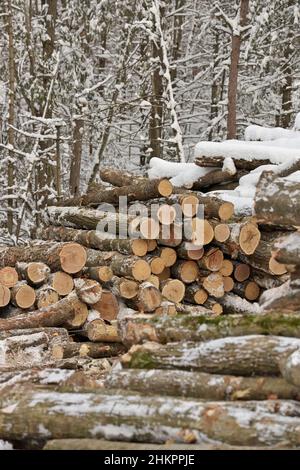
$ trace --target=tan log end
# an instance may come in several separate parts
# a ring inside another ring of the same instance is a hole
[[[73,274],[80,272],[85,265],[87,258],[87,254],[85,248],[77,243],[69,243],[64,245],[59,254],[61,266],[66,273]]]
[[[113,273],[112,269],[108,266],[102,266],[98,268],[98,275],[99,281],[103,282],[104,283],[109,282],[113,277]]]
[[[27,269],[27,277],[29,281],[33,284],[37,285],[42,283],[45,282],[50,273],[50,269],[45,263],[37,262],[32,262],[28,264]]]
[[[159,274],[158,277],[160,281],[161,282],[166,280],[170,278],[171,276],[171,271],[170,267],[165,267],[165,268],[162,273]]]
[[[160,229],[159,223],[155,220],[153,218],[145,217],[147,218],[143,218],[140,222],[140,232],[143,238],[146,239],[157,239],[159,235]]]
[[[154,240],[147,240],[147,251],[150,252],[154,251],[157,247],[157,241],[153,239]]]
[[[160,195],[164,197],[168,197],[172,194],[173,190],[173,186],[168,179],[163,179],[158,183],[158,187],[157,188]]]
[[[170,302],[165,302],[167,301],[163,302],[162,302],[161,306],[160,306],[155,310],[155,314],[158,315],[166,315],[173,316],[177,314],[176,306]]]
[[[174,207],[168,204],[164,204],[159,207],[159,208],[157,212],[157,217],[161,224],[169,225],[171,224],[175,221],[176,215],[176,211]]]
[[[118,315],[119,311],[119,303],[116,296],[111,292],[107,290],[106,292],[106,290],[102,292],[102,294],[101,299],[95,304],[93,305],[93,309],[99,312],[103,320],[111,321],[116,319]],[[127,290],[127,295],[129,295],[128,292]]]
[[[250,266],[244,263],[240,263],[236,265],[234,271],[234,277],[238,282],[242,282],[248,279],[251,273],[251,269]]]
[[[214,230],[211,224],[205,219],[200,219],[196,217],[192,220],[192,229],[193,233],[192,234],[191,241],[196,245],[201,246],[209,244],[213,239],[214,237]]]
[[[195,261],[199,260],[203,257],[204,253],[204,249],[203,247],[199,248],[199,246],[197,246],[191,243],[191,244],[186,245],[188,246],[187,251],[187,255],[190,260],[194,260]]]
[[[233,264],[230,260],[226,259],[223,259],[222,265],[219,271],[222,276],[231,276],[231,275],[233,272],[234,268]]]
[[[50,287],[48,287],[41,289],[37,294],[37,308],[40,309],[54,304],[59,301],[59,297],[58,293],[54,289]]]
[[[219,218],[224,221],[228,220],[233,216],[234,212],[234,205],[230,202],[225,202],[221,204],[219,209],[218,212]]]
[[[88,316],[88,308],[86,304],[85,304],[78,299],[74,301],[73,307],[74,313],[73,317],[68,320],[65,324],[64,326],[68,328],[74,329],[82,327],[86,321]]]
[[[256,225],[250,222],[242,226],[239,236],[239,244],[242,250],[246,255],[250,255],[254,253],[260,241],[261,237],[261,235],[260,231]]]
[[[248,281],[246,286],[245,289],[245,298],[250,301],[254,301],[257,300],[260,294],[260,289],[256,282],[252,281]]]
[[[203,305],[207,300],[208,296],[207,292],[204,289],[200,288],[199,289],[194,295],[194,299],[195,303],[199,305]]]
[[[4,286],[5,285],[0,284],[0,307],[5,307],[9,304],[11,297],[11,293],[8,287]]]
[[[99,342],[121,342],[121,340],[118,332],[117,323],[109,324],[105,323],[104,320],[99,319],[93,321],[88,324],[87,329],[87,334],[90,341]]]
[[[199,274],[199,269],[197,264],[195,261],[189,260],[191,261],[186,261],[182,262],[180,270],[180,277],[183,282],[187,283],[191,283],[195,281],[198,278]]]
[[[200,262],[200,263],[205,265],[206,269],[210,271],[216,272],[221,270],[223,264],[224,258],[223,252],[219,249],[214,247],[209,249]]]
[[[231,292],[233,290],[234,286],[234,280],[229,276],[224,276],[223,278],[224,292]]]
[[[54,344],[51,349],[51,354],[52,358],[56,360],[60,360],[64,358],[64,349],[62,345],[60,344]]]
[[[160,285],[160,281],[159,277],[153,274],[151,274],[151,276],[145,281],[148,282],[153,285],[158,289],[159,289]]]
[[[148,245],[147,240],[141,239],[135,239],[131,241],[131,246],[133,254],[140,257],[145,256],[148,250]]]
[[[51,277],[51,287],[61,296],[66,296],[73,290],[74,286],[74,282],[72,277],[68,274],[62,271],[61,271],[54,273]]]
[[[160,257],[155,257],[149,262],[152,274],[158,275],[162,273],[165,267],[165,263],[163,259]]]
[[[148,263],[144,260],[139,260],[134,263],[134,265],[132,269],[132,275],[134,279],[141,282],[141,281],[145,281],[151,274],[151,268]]]
[[[272,256],[269,261],[269,268],[271,272],[275,275],[281,275],[287,273],[287,269],[285,265],[280,263],[276,261],[274,257]]]
[[[192,217],[196,216],[198,209],[199,205],[199,201],[197,197],[194,195],[186,195],[188,196],[183,196],[180,201],[182,213],[187,217]]]
[[[17,285],[12,288],[12,298],[15,305],[21,308],[26,309],[27,309],[33,306],[35,302],[36,298],[36,294],[34,289],[28,285],[26,284],[22,284],[24,285]]]
[[[230,236],[230,229],[228,225],[226,224],[217,224],[214,228],[214,237],[217,241],[222,243],[228,240]]]
[[[176,262],[177,258],[177,254],[175,249],[169,247],[165,247],[161,249],[160,258],[163,260],[165,267],[169,267],[173,266]]]
[[[0,270],[0,284],[8,288],[10,288],[17,284],[18,280],[18,274],[15,268],[11,267],[5,267],[1,269]]]
[[[184,297],[185,293],[185,287],[184,283],[179,280],[175,279],[170,279],[163,282],[162,290],[162,294],[164,298],[165,298],[171,302],[178,303],[182,301]]]
[[[203,279],[203,286],[206,291],[211,295],[216,298],[220,298],[224,296],[224,290],[223,277],[221,274],[217,273],[212,273]]]
[[[134,298],[137,294],[139,289],[139,285],[138,282],[132,280],[126,279],[124,279],[120,281],[119,288],[120,294],[122,298],[126,299],[130,299]]]
[[[215,304],[211,306],[211,308],[212,312],[216,315],[221,315],[223,312],[223,306],[221,304],[217,303],[215,303]]]

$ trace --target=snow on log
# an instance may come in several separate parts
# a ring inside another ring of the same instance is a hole
[[[272,141],[283,138],[293,139],[295,138],[300,139],[300,132],[279,127],[272,127],[272,128],[255,125],[250,125],[246,127],[244,135],[245,135],[245,141]]]
[[[300,266],[300,232],[295,232],[285,236],[280,240],[274,243],[273,250],[273,255],[275,260],[286,265],[292,265]]]
[[[168,316],[134,315],[128,315],[120,320],[120,333],[122,338],[122,342],[128,346],[141,343],[145,341],[156,341],[162,343],[181,341],[205,341],[229,336],[262,335],[275,335],[300,338],[300,316],[295,313],[291,314],[269,313],[261,313],[255,314],[250,312],[239,315],[226,315],[214,316],[208,313],[207,309],[200,307],[195,307],[199,313],[188,313],[178,315]],[[183,312],[186,306],[182,306]]]
[[[248,376],[255,375],[280,375],[279,363],[284,355],[289,355],[300,348],[300,339],[275,336],[253,335],[221,338],[200,343],[190,342],[169,343],[162,345],[156,342],[148,342],[141,345],[135,345],[121,358],[121,362],[124,367],[154,369],[175,369],[192,370],[210,373]]]

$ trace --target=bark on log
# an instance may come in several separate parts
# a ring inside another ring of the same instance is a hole
[[[228,375],[217,375],[198,372],[181,371],[173,370],[163,370],[157,369],[147,370],[131,369],[129,370],[119,370],[113,371],[106,377],[105,386],[109,389],[113,388],[130,390],[139,392],[145,394],[153,394],[180,397],[190,397],[208,400],[265,400],[272,398],[300,400],[300,389],[283,379],[278,377],[240,377]]]
[[[279,287],[273,288],[268,290],[263,293],[260,299],[260,304],[263,310],[271,310],[287,312],[298,312],[300,308],[300,288],[298,287],[293,288],[289,280]]]
[[[156,341],[160,343],[164,343],[180,341],[204,341],[232,336],[259,335],[273,335],[300,338],[300,315],[293,313],[291,314],[269,313],[254,315],[254,314],[210,316],[200,312],[183,315],[167,316],[158,316],[144,315],[128,316],[120,321],[120,333],[122,338],[122,342],[128,346],[146,341]],[[182,308],[186,310],[189,306],[184,305]]]
[[[241,297],[246,299],[250,301],[254,301],[258,299],[260,294],[260,289],[256,282],[252,281],[245,281],[247,282],[239,283],[234,283],[233,289],[232,289],[234,293],[235,293]]]
[[[98,189],[95,185],[91,191],[84,195],[68,199],[61,202],[60,206],[97,206],[103,203],[115,205],[119,205],[119,198],[123,196],[127,196],[127,202],[138,201],[145,201],[162,196],[168,197],[172,194],[173,188],[171,183],[167,179],[159,180],[147,180],[139,181],[129,186],[118,188],[104,189],[100,186]]]
[[[19,329],[60,326],[69,320],[72,320],[75,316],[78,308],[82,308],[82,304],[77,297],[76,293],[73,292],[55,304],[43,309],[23,315],[9,319],[0,319],[0,331]]]
[[[300,207],[299,203],[300,199],[300,185],[298,182],[290,181],[287,179],[274,177],[273,172],[263,172],[258,183],[256,191],[254,208],[256,217],[259,222],[268,223],[274,225],[300,226]],[[269,187],[269,191],[265,189]]]
[[[226,293],[223,297],[219,299],[219,301],[223,307],[224,313],[233,314],[241,314],[246,315],[250,314],[259,315],[265,313],[258,303],[252,303],[243,298],[242,298],[237,295],[230,292],[231,293]]]
[[[125,239],[111,238],[111,235],[106,233],[94,230],[83,230],[65,227],[48,226],[48,227],[39,229],[37,233],[40,238],[46,240],[54,240],[60,242],[76,242],[88,248],[91,248],[103,251],[117,251],[126,255],[132,255],[142,256],[146,255],[148,246],[146,240],[140,239],[132,239],[134,240]]]
[[[149,342],[142,345],[134,345],[121,359],[122,365],[129,368],[158,369],[175,369],[192,370],[210,373],[248,376],[255,375],[280,375],[279,363],[284,355],[289,355],[300,348],[300,339],[275,336],[249,335],[250,336],[228,337],[200,343],[190,342],[170,343],[163,345],[153,342]]]
[[[201,191],[210,187],[214,185],[221,185],[225,183],[232,182],[238,182],[241,177],[248,173],[244,170],[237,171],[234,175],[232,172],[227,171],[223,171],[220,169],[216,170],[212,171],[207,174],[203,176],[197,181],[193,183],[192,189],[197,191]]]
[[[0,438],[11,440],[22,440],[25,434],[28,439],[45,439],[45,429],[47,429],[47,438],[57,439],[93,437],[98,438],[128,440],[138,442],[164,443],[170,441],[181,443],[200,443],[211,440],[236,445],[250,446],[279,445],[283,442],[290,447],[295,447],[300,445],[299,430],[300,423],[299,412],[299,405],[295,402],[280,401],[276,400],[240,402],[202,402],[198,400],[160,397],[144,397],[136,393],[126,394],[121,392],[114,394],[100,390],[95,393],[73,393],[51,392],[46,390],[36,391],[26,390],[16,390],[8,396],[0,398]],[[239,416],[248,417],[241,420]]]
[[[61,269],[68,273],[73,274],[79,272],[84,267],[86,260],[86,250],[81,246],[76,243],[59,243],[39,242],[33,245],[24,247],[0,247],[0,267],[11,266],[15,266],[19,262],[29,263],[33,261],[42,262],[48,265],[52,271],[57,271]]]
[[[191,243],[187,242],[183,242],[183,243],[179,245],[176,249],[177,254],[179,258],[190,260],[197,260],[201,259],[204,254],[204,249]]]
[[[230,230],[230,234],[229,238],[225,242],[221,242],[216,239],[215,242],[216,245],[222,248],[223,251],[228,254],[234,258],[241,252],[247,255],[251,255],[256,252],[260,242],[261,238],[261,233],[256,224],[250,221],[248,221],[241,223],[236,223],[228,224]]]
[[[187,284],[192,283],[198,278],[199,274],[199,269],[197,263],[197,262],[191,260],[187,261],[183,260],[179,260],[173,267],[172,265],[171,272],[173,277],[180,280],[185,283]]]
[[[236,169],[241,170],[245,170],[248,172],[257,168],[262,165],[269,165],[273,163],[268,159],[252,160],[240,159],[232,157],[232,159],[235,165]],[[223,156],[206,156],[202,155],[195,158],[195,164],[202,167],[213,167],[222,168],[224,163],[225,157]]]
[[[187,286],[186,285],[185,294],[185,301],[186,301],[193,304],[202,305],[207,301],[208,296],[207,292],[198,285],[198,283],[193,283]]]
[[[100,169],[100,177],[102,181],[118,187],[129,186],[134,182],[140,181],[144,181],[144,182],[148,181],[148,178],[128,172],[123,169],[122,170],[111,167],[107,167]]]
[[[128,234],[128,228],[131,222],[136,219],[136,216],[132,216],[128,214],[118,213],[107,210],[104,207],[103,210],[80,207],[63,207],[51,206],[46,209],[44,219],[45,225],[61,226],[81,229],[92,230],[98,229],[99,231],[117,234],[117,233]]]
[[[111,281],[114,276],[110,266],[101,266],[97,267],[84,268],[82,274],[87,277],[103,283],[107,283]]]

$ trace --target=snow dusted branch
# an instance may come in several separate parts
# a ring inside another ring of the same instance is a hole
[[[160,9],[158,0],[153,0],[152,7],[152,13],[154,18],[155,24],[155,31],[159,37],[160,45],[162,52],[163,56],[162,61],[163,59],[164,77],[167,83],[167,92],[169,97],[169,101],[168,106],[171,112],[172,124],[171,126],[175,134],[174,141],[176,143],[178,151],[180,161],[185,163],[185,157],[183,144],[182,131],[179,123],[177,114],[176,109],[176,101],[175,101],[171,77],[170,72],[170,65],[168,57],[167,49],[161,25],[161,20]]]

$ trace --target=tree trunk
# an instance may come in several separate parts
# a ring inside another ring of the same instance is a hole
[[[238,31],[232,30],[232,38],[231,55],[229,75],[228,96],[228,105],[227,128],[227,139],[235,139],[237,132],[236,120],[237,104],[238,82],[238,72],[240,55],[241,43],[242,39],[241,38],[242,33],[241,28],[245,27],[247,23],[247,17],[249,10],[249,0],[240,0],[239,13],[239,24],[237,27]]]
[[[69,182],[69,187],[71,196],[78,196],[80,193],[80,183],[81,169],[82,149],[82,145],[84,126],[84,120],[80,116],[76,116],[74,120],[73,139],[73,147],[71,159],[70,177]]]

